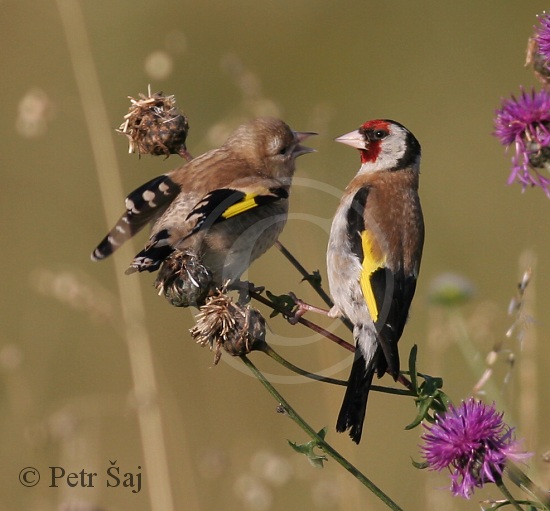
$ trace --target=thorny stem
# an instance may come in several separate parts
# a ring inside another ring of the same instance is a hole
[[[404,511],[397,504],[360,471],[317,434],[291,406],[246,356],[242,354],[241,358],[245,364],[254,375],[264,386],[277,402],[282,406],[289,417],[311,438],[315,441],[318,447],[342,466],[363,484],[387,506],[394,511]]]
[[[334,334],[304,318],[299,318],[297,322],[324,336],[328,339],[343,347],[352,353],[355,352],[355,347]],[[261,303],[284,315],[288,315],[290,311],[278,306],[271,301],[255,291],[250,291],[250,296]]]
[[[318,282],[310,278],[312,276],[284,245],[280,241],[276,241],[275,245],[287,259],[298,271],[303,277],[314,289],[329,307],[333,307],[333,302]],[[296,321],[323,335],[350,351],[355,352],[355,347],[342,339],[335,336],[317,325],[302,317]],[[401,373],[396,380],[410,391],[412,391],[412,382]],[[253,297],[285,315],[285,311],[276,306],[272,303],[260,296],[261,300],[255,294],[251,293]],[[345,317],[340,318],[350,331],[353,331],[353,324]],[[386,392],[390,390],[389,388],[375,386],[373,384],[372,389],[380,388],[382,392]],[[394,389],[396,394],[411,395],[406,391],[401,391]]]
[[[280,241],[276,241],[275,245],[287,259],[298,271],[302,275],[303,279],[307,281],[319,295],[324,302],[331,308],[334,304],[328,294],[324,290],[319,282],[311,278],[311,275],[293,255]],[[342,317],[341,320],[351,332],[353,330],[353,324],[346,318]]]
[[[302,275],[303,279],[310,283],[310,284],[319,295],[323,301],[327,304],[329,308],[334,305],[330,297],[318,283],[311,279],[311,275],[291,253],[280,241],[276,241],[275,245],[287,259],[298,271]]]
[[[354,354],[355,350],[354,346],[316,324],[302,317],[297,321],[300,323],[314,331],[321,334]]]
[[[316,324],[302,317],[297,320],[301,324],[322,335],[351,352],[355,352],[355,347],[334,334],[328,331]],[[411,395],[412,385],[409,379],[401,373],[397,380],[401,384],[408,389],[404,391],[399,389],[374,385],[371,386],[371,390],[400,395]],[[329,381],[323,377],[301,370],[284,359],[277,354],[278,359],[272,357],[284,366],[293,371],[304,376],[321,381],[325,381],[329,383],[342,384],[335,381]],[[250,297],[282,314],[288,314],[288,311],[274,303],[260,294],[254,291],[250,291]],[[276,353],[270,347],[271,353]],[[272,354],[266,352],[270,357]]]

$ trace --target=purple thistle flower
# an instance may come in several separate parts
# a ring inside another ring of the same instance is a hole
[[[457,407],[450,405],[446,414],[437,416],[435,423],[429,425],[423,424],[426,431],[421,438],[426,443],[422,447],[424,457],[430,470],[440,471],[448,467],[451,474],[451,490],[454,495],[469,499],[476,487],[480,488],[487,482],[495,483],[500,480],[507,460],[519,461],[527,458],[531,454],[518,451],[518,443],[513,436],[513,429],[503,422],[503,414],[496,411],[494,403],[491,407],[471,398]]]
[[[546,62],[550,61],[550,14],[544,12],[537,16],[541,25],[536,29],[536,34],[535,38],[538,48],[539,52],[545,60]]]
[[[508,184],[518,180],[524,191],[527,186],[540,186],[550,198],[550,177],[543,176],[538,170],[550,171],[550,93],[545,90],[526,92],[522,87],[521,96],[517,99],[513,95],[511,99],[503,99],[501,108],[496,111],[494,136],[498,138],[503,145],[508,146],[515,145],[515,154],[512,159],[512,170],[508,180]]]

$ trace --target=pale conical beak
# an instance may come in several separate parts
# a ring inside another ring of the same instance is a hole
[[[295,147],[292,154],[296,157],[305,154],[309,153],[316,152],[316,149],[310,148],[302,145],[299,143],[310,137],[319,133],[313,132],[293,132],[296,139],[298,143]]]
[[[336,142],[342,143],[361,150],[366,149],[367,143],[365,139],[358,129],[336,138],[335,139]]]

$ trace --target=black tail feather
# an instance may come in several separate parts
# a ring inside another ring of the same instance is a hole
[[[126,210],[117,223],[91,254],[91,260],[96,261],[106,258],[149,223],[153,221],[161,215],[180,192],[180,187],[172,181],[168,175],[164,174],[153,179],[133,191],[126,199]]]
[[[147,271],[152,272],[157,270],[165,259],[175,250],[169,243],[170,234],[168,230],[163,229],[150,238],[149,242],[146,247],[135,256],[131,264],[125,273],[130,274],[137,271],[140,272]]]
[[[367,402],[369,393],[376,367],[376,364],[371,363],[369,368],[367,368],[366,361],[358,348],[349,379],[345,395],[338,418],[336,428],[337,432],[343,432],[349,429],[349,435],[354,442],[358,444],[361,439],[363,424],[365,418]]]

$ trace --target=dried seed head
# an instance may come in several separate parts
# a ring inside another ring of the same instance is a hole
[[[203,305],[205,300],[212,288],[212,274],[200,261],[196,255],[189,252],[176,250],[164,261],[154,285],[159,291],[159,295],[164,294],[165,298],[173,305],[177,307],[199,306]]]
[[[150,87],[147,96],[141,93],[139,100],[129,97],[132,104],[117,132],[126,135],[129,140],[129,152],[133,153],[169,156],[171,154],[178,154],[187,160],[193,159],[188,152],[185,144],[189,128],[188,119],[176,108],[174,95],[166,96],[161,92],[151,94]]]
[[[221,356],[221,348],[234,357],[246,354],[252,351],[261,349],[265,343],[265,320],[257,310],[248,305],[235,304],[229,296],[223,290],[208,298],[205,305],[201,307],[196,319],[197,323],[190,331],[195,341],[203,346],[208,345],[215,354],[214,364],[217,364]]]

